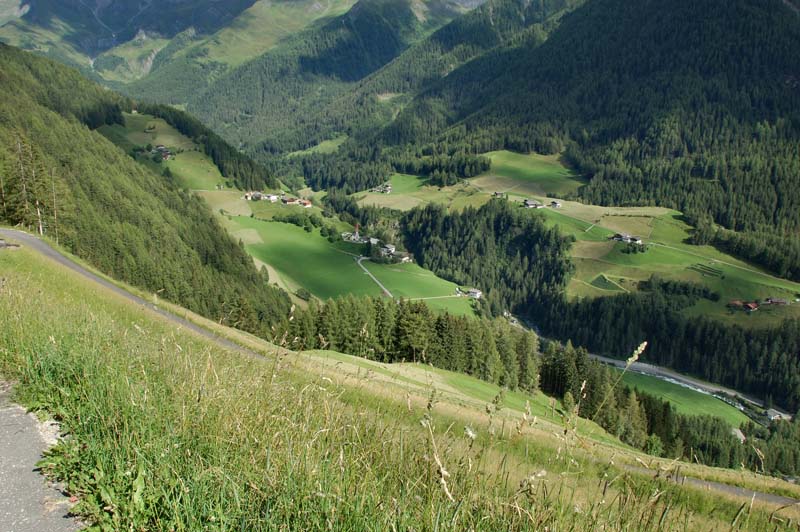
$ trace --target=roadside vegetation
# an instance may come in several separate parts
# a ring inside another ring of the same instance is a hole
[[[287,523],[307,530],[354,528],[373,531],[390,528],[503,530],[554,528],[594,530],[598,525],[628,530],[706,528],[768,529],[789,524],[787,511],[718,496],[616,468],[612,456],[628,453],[620,446],[614,454],[582,437],[568,417],[555,416],[540,427],[532,416],[507,417],[503,402],[495,400],[488,416],[478,408],[458,407],[436,391],[413,389],[398,393],[366,376],[304,363],[305,356],[277,349],[264,360],[224,350],[115,297],[24,249],[0,256],[5,274],[0,301],[0,367],[5,377],[17,380],[16,397],[28,407],[55,416],[68,436],[40,463],[45,473],[64,482],[69,493],[81,499],[75,509],[102,530],[134,529],[181,530],[273,530]],[[29,296],[47,292],[47,299]]]

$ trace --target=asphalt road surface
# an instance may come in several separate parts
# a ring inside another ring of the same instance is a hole
[[[81,529],[82,525],[78,520],[68,517],[71,504],[68,498],[54,486],[48,485],[35,467],[43,452],[54,442],[40,422],[23,408],[10,402],[8,384],[0,382],[0,532],[72,532]],[[55,436],[55,431],[50,435]]]

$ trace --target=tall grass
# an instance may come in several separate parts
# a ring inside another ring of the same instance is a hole
[[[491,408],[487,424],[471,423],[466,431],[463,418],[440,407],[434,394],[425,403],[397,401],[373,394],[366,385],[339,383],[324,374],[294,365],[291,355],[258,360],[225,351],[161,321],[23,251],[0,258],[0,373],[17,381],[17,399],[32,409],[46,411],[60,421],[66,436],[44,459],[41,466],[81,500],[75,509],[99,530],[593,530],[600,528],[630,530],[745,527],[764,530],[776,526],[765,515],[722,502],[691,497],[677,485],[589,466],[572,448],[580,444],[568,431],[558,436],[559,445],[539,444],[524,435],[525,419],[518,428],[506,426]]]

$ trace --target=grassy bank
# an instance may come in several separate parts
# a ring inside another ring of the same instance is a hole
[[[69,493],[81,496],[77,511],[100,524],[100,529],[201,530],[348,529],[352,530],[421,529],[595,529],[599,522],[614,529],[650,529],[664,517],[663,529],[722,528],[736,520],[739,504],[711,498],[680,487],[616,471],[607,461],[591,459],[569,426],[535,438],[528,436],[537,428],[497,413],[491,416],[410,389],[403,398],[387,393],[385,384],[304,363],[305,358],[289,354],[255,359],[219,348],[23,249],[0,255],[4,281],[0,301],[0,367],[4,376],[17,380],[16,397],[29,407],[56,415],[69,437],[44,460],[44,470],[65,482]],[[756,529],[767,528],[767,516],[757,509],[742,511],[737,523]],[[465,425],[476,433],[475,441],[463,435]]]

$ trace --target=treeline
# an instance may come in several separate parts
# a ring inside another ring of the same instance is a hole
[[[249,157],[241,153],[191,115],[177,109],[165,105],[141,103],[136,107],[140,112],[161,118],[182,133],[203,147],[204,153],[210,157],[223,176],[231,180],[239,188],[245,190],[261,190],[265,188],[278,189],[280,185],[279,181],[269,173],[267,169],[254,161]]]
[[[549,306],[526,310],[545,334],[564,340],[568,339],[597,353],[614,356],[628,351],[646,339],[650,342],[647,357],[648,361],[727,386],[742,392],[765,398],[769,402],[794,412],[800,405],[800,320],[787,320],[779,326],[751,329],[721,323],[706,317],[688,317],[681,311],[695,303],[695,298],[654,290],[647,292],[573,301],[562,300]]]
[[[749,468],[773,473],[796,474],[799,454],[791,444],[797,441],[800,424],[778,423],[765,429],[750,423],[743,428],[751,441],[743,445],[723,420],[709,416],[688,416],[677,413],[670,403],[622,385],[620,372],[590,359],[585,349],[549,342],[543,352],[539,353],[539,341],[535,334],[513,326],[505,319],[479,319],[434,312],[423,302],[347,297],[320,304],[312,300],[307,310],[294,310],[281,339],[283,344],[295,350],[327,349],[386,363],[415,362],[466,374],[511,390],[519,389],[533,394],[539,390],[562,401],[561,413],[568,419],[575,415],[592,420],[625,443],[653,455],[685,459],[717,467],[737,468],[744,464]]]
[[[488,320],[433,312],[423,301],[403,301],[349,296],[320,305],[312,301],[307,310],[294,311],[286,335],[287,345],[295,350],[328,349],[382,362],[411,362],[426,363],[440,368],[463,373],[512,389],[536,390],[538,369],[538,340],[534,334],[511,326],[506,320]]]
[[[336,154],[314,154],[303,157],[301,162],[302,174],[306,183],[314,190],[324,190],[337,189],[347,194],[375,187],[386,181],[391,174],[391,166],[378,153],[370,153],[362,155],[353,155],[349,159]]]
[[[710,244],[732,255],[761,266],[780,277],[800,282],[800,239],[797,234],[776,232],[775,230],[764,230],[748,232],[736,232],[716,227],[708,218],[702,218],[696,222],[696,227],[691,237],[691,242],[699,245]]]
[[[428,177],[430,184],[438,186],[449,186],[457,183],[462,179],[476,176],[491,169],[491,160],[487,157],[460,152],[453,154],[448,154],[421,156],[416,156],[409,153],[404,153],[391,157],[392,168],[397,172]]]
[[[462,285],[474,285],[485,293],[480,307],[485,315],[500,316],[503,312],[549,305],[551,301],[559,298],[573,269],[568,254],[572,239],[563,237],[557,229],[547,228],[541,216],[522,209],[517,209],[505,200],[493,200],[477,210],[469,207],[460,212],[450,213],[441,205],[430,205],[410,211],[401,219],[401,228],[407,249],[413,253],[419,264],[445,278]]]
[[[273,325],[282,323],[291,305],[285,293],[268,285],[267,275],[258,272],[244,249],[230,238],[201,199],[184,191],[167,175],[159,175],[136,163],[99,133],[90,130],[77,110],[93,108],[92,95],[97,95],[97,102],[114,103],[112,94],[79,77],[72,70],[27,53],[0,46],[0,223],[19,226],[44,234],[106,274],[181,305],[211,319],[271,338]],[[81,104],[70,102],[73,94]]]
[[[730,425],[722,419],[706,415],[690,416],[678,413],[669,402],[621,384],[621,372],[589,359],[587,351],[582,348],[575,349],[569,341],[565,346],[549,342],[542,355],[540,371],[540,386],[542,391],[561,400],[565,413],[577,412],[581,417],[595,421],[608,432],[627,444],[653,455],[671,458],[681,458],[711,466],[737,469],[743,465],[748,469],[773,474],[796,475],[800,472],[800,421],[797,417],[793,422],[776,421],[765,427],[748,421],[741,427],[746,439],[742,443],[734,433]]]

